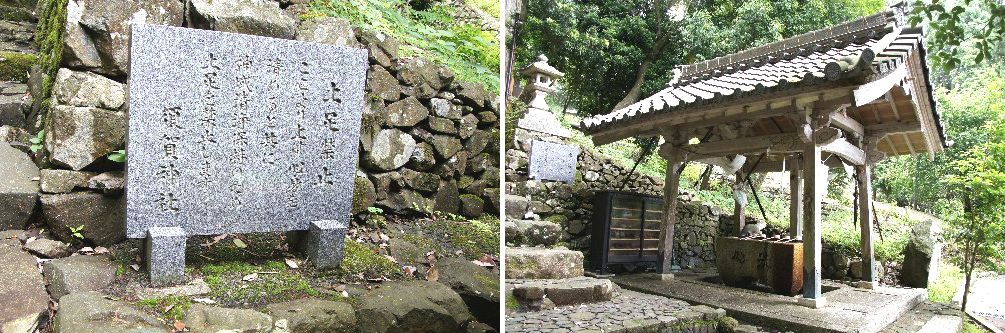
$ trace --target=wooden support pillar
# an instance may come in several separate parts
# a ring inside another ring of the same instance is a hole
[[[677,212],[680,174],[677,171],[683,160],[680,150],[672,147],[668,141],[661,149],[659,154],[667,160],[666,173],[664,191],[664,210],[658,250],[659,254],[658,257],[660,273],[667,277],[672,277],[673,249],[674,230],[677,219]]]
[[[871,222],[873,218],[871,208],[872,203],[871,199],[872,195],[871,186],[871,166],[867,164],[855,167],[858,180],[859,191],[858,196],[858,210],[861,234],[862,272],[862,284],[859,286],[868,287],[875,287],[876,279],[875,273],[873,237],[874,234]]]
[[[734,236],[740,236],[746,224],[745,221],[745,209],[747,201],[747,194],[745,188],[745,183],[746,173],[742,168],[735,173],[735,180],[733,188],[734,208],[734,226],[731,227]]]
[[[803,167],[798,154],[791,156],[788,162],[790,177],[790,220],[789,233],[790,237],[797,239],[802,239],[802,235],[803,191]]]
[[[802,155],[804,179],[803,252],[803,298],[799,301],[804,305],[815,308],[823,307],[825,303],[821,288],[821,216],[822,200],[826,191],[827,169],[822,163],[822,148],[813,142],[806,144]]]

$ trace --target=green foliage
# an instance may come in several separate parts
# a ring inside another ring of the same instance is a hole
[[[45,132],[44,128],[37,133],[35,137],[30,139],[30,143],[31,143],[30,149],[32,152],[36,152],[40,151],[43,147]]]
[[[181,320],[192,304],[191,300],[184,296],[173,295],[164,297],[144,299],[137,302],[138,305],[150,312],[156,313],[166,318],[176,320]]]
[[[32,65],[33,65],[36,60],[36,56],[31,54],[7,52],[0,52],[0,81],[7,81],[26,82]]]
[[[452,220],[433,220],[426,229],[433,233],[432,238],[439,239],[445,239],[454,247],[463,251],[465,257],[472,259],[480,258],[484,254],[499,254],[499,237],[500,227],[498,218],[489,216],[484,216],[477,220],[462,221]]]
[[[995,0],[969,0],[957,1],[935,0],[914,0],[909,23],[916,26],[926,21],[928,30],[926,40],[932,50],[927,54],[930,61],[946,70],[951,70],[964,64],[964,56],[968,64],[972,60],[975,65],[1002,53],[1005,36],[1005,3]]]
[[[676,22],[662,15],[651,15],[662,2],[639,0],[601,0],[585,1],[563,0],[528,1],[528,17],[517,43],[517,68],[530,64],[538,54],[548,55],[551,65],[567,73],[563,81],[572,105],[583,114],[606,113],[629,92],[640,65],[663,37],[667,43],[648,70],[641,90],[642,96],[647,96],[663,88],[673,78],[672,71],[675,65],[689,64],[831,25],[876,12],[884,7],[883,0],[790,0],[776,1],[758,0],[750,1],[716,0],[690,2],[683,20]]]
[[[115,162],[120,163],[125,163],[127,159],[127,155],[125,150],[116,150],[118,151],[114,151],[107,156],[108,159]]]
[[[383,210],[381,208],[372,206],[367,208],[367,211],[371,214],[375,215],[379,215],[383,214]]]
[[[451,68],[459,80],[482,83],[491,92],[499,89],[498,70],[500,63],[498,42],[493,32],[481,30],[478,26],[456,21],[453,16],[455,9],[443,3],[437,3],[426,10],[415,10],[405,0],[367,0],[353,1],[331,0],[315,0],[310,4],[311,16],[332,16],[346,19],[354,26],[369,30],[382,31],[402,42],[401,54],[405,56],[421,56]]]
[[[944,263],[939,266],[938,278],[928,285],[928,299],[933,302],[942,303],[951,303],[953,298],[964,281],[964,274],[960,268],[952,264]]]
[[[507,109],[505,123],[505,144],[507,149],[512,149],[515,142],[515,130],[517,127],[518,120],[527,112],[527,105],[518,99],[510,99],[507,104]]]
[[[80,225],[76,227],[73,227],[69,225],[66,225],[70,232],[71,236],[77,239],[82,240],[85,238],[82,232],[84,228],[84,225]]]
[[[299,272],[289,269],[282,260],[264,262],[260,264],[254,264],[243,260],[204,264],[199,270],[212,291],[208,296],[224,306],[247,305],[262,305],[310,296],[317,297],[324,296],[310,285],[306,277]],[[336,301],[338,297],[325,297]],[[247,275],[255,274],[253,278]]]

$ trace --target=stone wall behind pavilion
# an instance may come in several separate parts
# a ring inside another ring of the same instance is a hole
[[[589,253],[591,238],[594,193],[598,191],[620,190],[646,195],[661,196],[663,191],[663,181],[647,175],[634,174],[628,177],[629,169],[618,164],[606,156],[590,149],[582,149],[578,157],[578,165],[575,182],[571,184],[548,181],[528,180],[528,165],[531,141],[538,140],[562,143],[562,138],[518,128],[513,131],[512,142],[506,143],[509,147],[506,152],[506,219],[524,219],[528,212],[538,215],[540,219],[558,224],[565,233],[560,236],[569,248]],[[732,217],[717,207],[693,200],[692,194],[681,190],[678,208],[678,220],[675,233],[674,263],[683,267],[715,267],[714,240]],[[627,178],[629,183],[621,188]]]
[[[41,172],[23,172],[33,184],[36,199],[31,205],[17,205],[18,212],[0,216],[1,229],[23,229],[30,224],[40,224],[61,238],[70,238],[69,226],[83,226],[84,241],[101,246],[124,240],[124,164],[109,160],[109,154],[124,148],[128,119],[128,25],[119,23],[142,18],[146,23],[215,30],[364,48],[369,51],[369,64],[353,210],[357,215],[373,205],[387,212],[410,217],[437,210],[471,217],[499,213],[499,117],[497,93],[486,90],[482,85],[456,81],[450,69],[419,58],[398,56],[398,41],[379,32],[362,31],[334,18],[309,18],[303,21],[306,5],[299,2],[216,0],[211,2],[166,0],[145,1],[43,0],[39,4],[39,36],[61,47],[40,47],[40,62],[32,71],[17,114],[24,117],[17,122],[0,123],[0,144],[8,144],[27,154]],[[29,139],[45,129],[44,148],[32,153]],[[231,5],[253,7],[239,15],[223,9]]]

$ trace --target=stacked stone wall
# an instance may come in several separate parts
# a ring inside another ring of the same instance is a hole
[[[572,249],[589,253],[591,238],[594,194],[599,191],[622,191],[653,196],[662,196],[663,180],[636,173],[629,174],[630,168],[618,164],[609,157],[590,149],[581,149],[575,182],[571,184],[528,179],[528,165],[531,142],[537,140],[564,143],[563,139],[551,135],[515,128],[506,155],[507,220],[527,219],[528,214],[558,224],[565,233],[558,236]],[[715,267],[714,238],[721,234],[731,217],[717,207],[693,200],[693,195],[685,191],[681,191],[675,235],[674,263],[683,267]],[[517,243],[522,240],[512,238],[508,228],[507,241]]]

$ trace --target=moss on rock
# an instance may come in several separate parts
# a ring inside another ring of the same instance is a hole
[[[380,277],[400,274],[401,270],[399,266],[384,256],[362,244],[352,240],[346,240],[344,254],[344,258],[341,264],[335,271],[336,275],[346,278],[355,276],[372,277]]]
[[[0,52],[0,81],[7,81],[26,82],[32,66],[36,60],[36,56],[31,54],[6,52]]]

